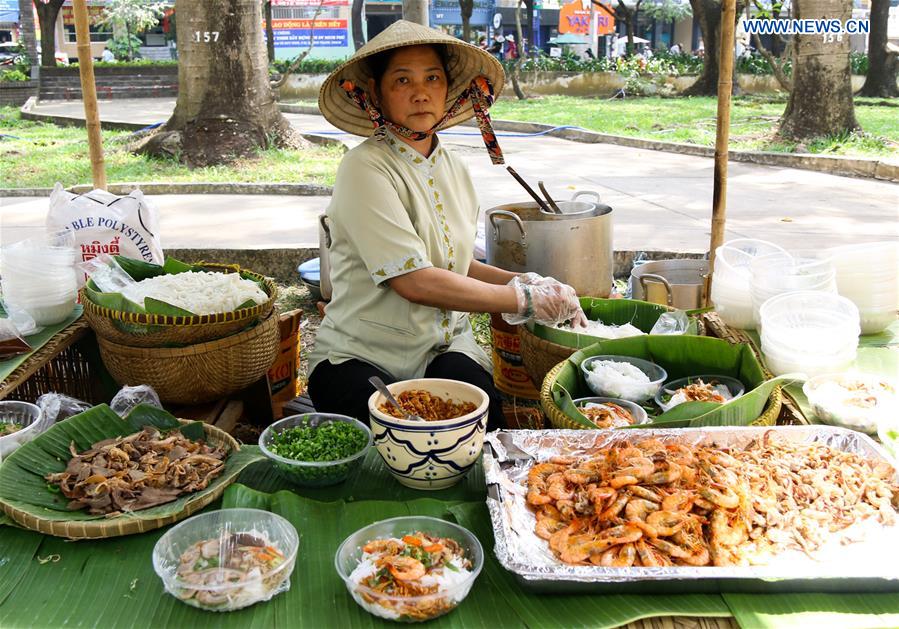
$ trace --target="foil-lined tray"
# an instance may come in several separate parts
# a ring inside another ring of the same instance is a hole
[[[883,449],[867,435],[846,429],[827,426],[787,426],[774,428],[758,427],[719,427],[696,429],[643,429],[637,433],[627,430],[539,430],[496,431],[486,435],[484,461],[488,493],[487,501],[495,536],[495,553],[500,563],[528,589],[541,592],[654,593],[721,592],[886,592],[899,591],[899,525],[885,526],[872,517],[851,526],[810,556],[793,550],[783,552],[767,565],[739,567],[689,566],[612,568],[597,566],[575,566],[562,563],[534,532],[536,518],[526,503],[526,475],[533,462],[559,455],[584,455],[625,440],[652,438],[689,445],[744,446],[771,429],[788,442],[819,443],[896,466]]]

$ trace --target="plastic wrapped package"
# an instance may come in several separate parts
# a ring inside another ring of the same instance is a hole
[[[93,408],[91,404],[66,395],[51,392],[40,396],[36,401],[36,405],[41,409],[43,426],[47,428],[58,422]]]
[[[135,407],[142,404],[146,404],[154,406],[158,408],[163,408],[162,404],[155,390],[150,385],[139,385],[137,386],[124,386],[113,398],[110,403],[110,408],[121,417],[126,417],[131,411]]]

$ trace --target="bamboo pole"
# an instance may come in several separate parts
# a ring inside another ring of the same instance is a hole
[[[709,269],[706,281],[705,300],[707,307],[711,302],[711,285],[715,259],[715,251],[724,241],[726,217],[726,206],[728,151],[731,99],[735,45],[734,39],[736,4],[735,0],[723,0],[721,22],[721,39],[719,47],[719,76],[717,92],[717,121],[715,154],[713,200],[709,262]]]
[[[73,5],[76,30],[76,37],[80,76],[88,137],[93,184],[94,188],[106,189],[106,177],[100,129],[100,124],[90,40],[89,25],[86,0],[74,0]]]

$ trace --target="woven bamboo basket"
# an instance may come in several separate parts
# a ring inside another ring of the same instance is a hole
[[[519,331],[521,354],[523,364],[533,383],[539,388],[549,371],[560,362],[568,358],[579,349],[559,344],[539,337],[524,326],[520,326]],[[697,335],[704,335],[704,328],[702,320],[697,318]]]
[[[202,509],[221,497],[227,487],[234,479],[222,483],[212,491],[194,500],[188,500],[182,510],[175,514],[159,518],[140,518],[140,512],[107,518],[77,521],[61,521],[42,518],[24,512],[4,503],[0,503],[0,509],[15,522],[27,529],[54,536],[72,539],[100,539],[147,532],[182,520]],[[204,424],[207,444],[214,447],[225,446],[231,454],[241,449],[238,442],[229,434],[209,424]],[[189,421],[181,420],[184,424]]]
[[[751,337],[742,330],[731,327],[724,323],[716,312],[709,312],[702,315],[702,319],[710,336],[722,339],[734,344],[748,344],[752,349],[764,370],[767,378],[774,377],[767,368],[760,350]],[[799,406],[787,392],[778,387],[775,391],[780,392],[782,399],[782,409],[776,423],[780,425],[806,425],[808,421],[800,410]]]
[[[556,404],[552,396],[552,388],[559,374],[565,365],[565,359],[556,365],[547,375],[541,388],[540,397],[541,404],[550,423],[556,429],[574,429],[581,430],[586,428],[570,419]],[[783,400],[783,395],[780,387],[775,387],[770,396],[763,412],[751,425],[758,426],[774,426],[780,414]]]
[[[158,347],[190,345],[223,338],[233,335],[255,322],[268,316],[272,310],[277,296],[277,287],[271,279],[233,265],[202,263],[197,265],[209,271],[228,273],[241,271],[257,281],[262,282],[270,298],[263,304],[230,312],[185,317],[132,313],[105,308],[91,302],[84,290],[80,293],[85,317],[98,336],[111,342],[134,347]]]
[[[101,358],[113,378],[121,385],[147,384],[153,387],[162,401],[171,404],[198,404],[222,398],[245,388],[264,376],[277,357],[280,343],[279,318],[275,310],[259,325],[226,338],[179,348],[150,348],[126,346],[98,337]]]
[[[92,404],[108,401],[110,394],[105,391],[98,373],[99,365],[88,358],[91,346],[95,346],[94,335],[84,318],[80,318],[58,333],[46,344],[35,352],[4,380],[0,382],[0,399],[11,399],[34,402],[42,395],[50,392],[61,393]]]

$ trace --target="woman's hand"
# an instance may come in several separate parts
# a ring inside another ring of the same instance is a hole
[[[519,324],[532,319],[542,324],[554,326],[570,320],[574,327],[585,327],[587,320],[582,310],[576,293],[573,288],[550,277],[544,278],[527,273],[525,277],[516,277],[508,284],[515,289],[518,306],[517,315],[504,315],[504,319],[511,324]]]

